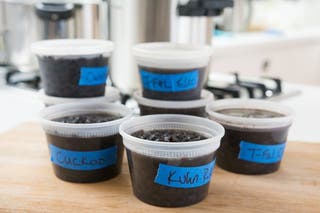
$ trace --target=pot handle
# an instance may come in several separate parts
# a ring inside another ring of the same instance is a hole
[[[70,18],[73,17],[74,13],[75,6],[73,4],[69,3],[37,3],[35,6],[35,11],[37,16],[41,19],[45,20],[56,21],[65,20]]]

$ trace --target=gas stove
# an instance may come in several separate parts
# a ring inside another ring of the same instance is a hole
[[[7,66],[3,65],[1,66],[0,67],[0,81],[4,84],[24,89],[33,90],[38,90],[42,87],[41,86],[40,74],[38,70],[32,70],[25,72],[23,72],[17,68],[12,66],[7,65]]]
[[[280,99],[293,96],[299,94],[300,92],[298,88],[291,87],[283,82],[280,78],[270,77],[253,77],[241,76],[237,73],[214,73],[209,75],[209,79],[205,87],[205,88],[213,93],[216,99],[235,98],[265,99],[274,100]]]
[[[237,73],[224,73],[214,72],[209,75],[209,78],[205,88],[213,93],[216,99],[235,98],[250,98],[257,99],[280,100],[301,94],[299,88],[283,82],[280,78],[270,77],[255,77],[241,76]],[[41,88],[41,82],[39,74],[39,71],[26,72],[22,72],[10,66],[1,66],[1,73],[5,73],[2,78],[4,77],[7,85],[36,91]],[[122,103],[126,103],[131,97],[130,95],[122,94]],[[111,82],[108,82],[111,86]]]

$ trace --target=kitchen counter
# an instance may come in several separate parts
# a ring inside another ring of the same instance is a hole
[[[235,33],[226,33],[218,36],[214,36],[212,41],[212,45],[214,48],[214,52],[213,57],[227,57],[233,55],[241,54],[244,52],[258,52],[262,49],[268,51],[272,51],[276,48],[287,48],[292,46],[303,45],[310,45],[320,44],[320,29],[316,28],[312,29],[307,29],[299,31],[278,32],[278,31],[253,32]]]
[[[50,163],[48,150],[45,137],[43,132],[38,124],[27,123],[0,135],[0,212],[140,212],[227,212],[278,212],[301,212],[316,213],[320,212],[320,144],[300,143],[291,142],[287,145],[285,154],[279,171],[266,175],[241,175],[225,171],[215,166],[208,196],[204,201],[186,208],[161,208],[148,205],[138,200],[132,193],[127,160],[124,159],[122,173],[117,177],[111,180],[92,184],[79,184],[64,182],[55,177]]]
[[[3,132],[12,128],[22,123],[29,121],[38,121],[38,114],[43,105],[40,101],[36,92],[32,90],[19,89],[14,87],[4,86],[0,86],[0,98],[1,102],[0,109],[0,115],[1,119],[0,126],[0,132]]]
[[[264,32],[249,32],[229,34],[224,34],[212,38],[213,54],[210,72],[237,72],[244,75],[278,77],[287,81],[302,84],[320,86],[320,66],[319,62],[320,52],[320,27],[313,29],[307,29],[299,31],[278,32],[274,31]]]
[[[313,142],[319,142],[320,136],[319,126],[320,116],[320,87],[316,86],[306,86],[294,84],[290,85],[300,89],[301,94],[292,97],[279,100],[274,100],[280,103],[284,104],[292,108],[294,112],[294,122],[290,130],[288,140],[302,141]]]
[[[318,121],[320,121],[320,87],[300,85],[290,85],[300,90],[300,95],[295,96],[274,101],[287,105],[293,109],[295,113],[295,118],[294,123],[289,133],[288,140],[291,141],[320,142],[320,134]],[[0,90],[1,107],[0,114],[1,119],[0,126],[0,133],[10,129],[22,123],[30,121],[37,121],[39,112],[43,105],[39,99],[36,92],[11,87],[3,86]]]

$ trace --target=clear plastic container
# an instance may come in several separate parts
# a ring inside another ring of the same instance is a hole
[[[109,59],[113,50],[113,42],[104,40],[74,39],[54,39],[52,40],[46,40],[33,43],[31,47],[32,52],[37,55],[44,89],[46,94],[50,96],[75,98],[86,97],[92,97],[103,96],[105,92],[105,86],[109,70]]]
[[[128,119],[132,116],[132,112],[123,105],[110,103],[68,103],[64,104],[60,104],[48,107],[42,110],[41,115],[41,123],[46,135],[50,153],[50,156],[56,177],[66,181],[83,183],[103,181],[117,176],[121,171],[123,152],[123,146],[121,137],[118,132],[120,124]],[[106,113],[119,116],[114,120],[98,123],[65,123],[55,120],[67,116],[73,116],[93,114],[97,114]]]
[[[172,114],[168,115],[151,115],[134,118],[121,124],[119,131],[123,138],[123,142],[126,148],[133,190],[135,196],[144,202],[157,206],[172,207],[186,206],[194,204],[204,199],[207,195],[212,173],[214,168],[216,151],[219,148],[221,139],[224,134],[224,128],[219,124],[210,120],[193,116]],[[207,137],[207,139],[190,142],[161,142],[145,140],[132,135],[140,130],[144,131],[155,130],[177,130],[192,131]]]
[[[206,109],[210,119],[218,122],[224,126],[226,133],[222,140],[222,144],[217,154],[217,162],[220,167],[232,172],[247,174],[265,174],[273,172],[279,169],[280,165],[285,149],[286,142],[289,129],[293,121],[293,112],[287,107],[270,101],[258,100],[232,99],[226,99],[213,102],[208,105]]]
[[[140,109],[140,115],[163,114],[181,114],[192,115],[200,117],[206,117],[205,106],[213,100],[213,95],[210,91],[202,90],[201,99],[197,100],[183,101],[167,101],[150,99],[143,97],[141,91],[136,91],[133,95],[134,99],[137,101]]]
[[[195,100],[200,98],[202,89],[204,85],[207,75],[206,71],[212,52],[211,48],[208,46],[204,46],[188,44],[181,44],[165,42],[158,42],[154,43],[144,43],[133,46],[133,55],[135,56],[139,69],[143,91],[143,96],[150,99],[169,100]]]
[[[46,95],[43,89],[39,91],[39,97],[46,107],[58,104],[69,103],[75,102],[84,103],[91,103],[95,102],[108,103],[112,103],[119,102],[120,100],[120,92],[117,88],[113,87],[106,87],[106,91],[105,96],[86,98],[66,98],[50,96]]]

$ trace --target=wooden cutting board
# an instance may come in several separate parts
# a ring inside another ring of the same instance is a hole
[[[61,181],[54,176],[49,159],[45,136],[38,124],[27,124],[0,135],[0,212],[112,212],[222,212],[283,212],[287,213],[296,212],[320,212],[320,144],[314,144],[290,142],[289,141],[281,168],[278,172],[268,175],[250,176],[231,173],[216,167],[214,173],[208,197],[201,203],[186,208],[161,208],[142,203],[133,196],[126,159],[124,160],[123,171],[121,175],[111,180],[94,184],[77,184]]]

